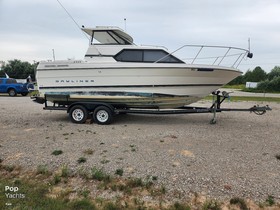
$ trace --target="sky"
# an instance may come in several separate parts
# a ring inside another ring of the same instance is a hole
[[[254,54],[253,59],[243,61],[238,68],[244,72],[257,66],[261,66],[267,73],[276,65],[280,66],[280,0],[172,0],[117,0],[59,0],[79,25],[87,27],[104,26],[117,26],[124,29],[133,37],[136,44],[165,46],[172,51],[186,44],[222,45],[248,48],[248,37],[251,41],[251,50]],[[0,61],[18,59],[31,62],[43,60],[52,60],[54,50],[56,59],[62,60],[69,59],[83,59],[88,46],[88,41],[79,29],[56,0],[0,0]],[[126,25],[124,19],[126,17]]]

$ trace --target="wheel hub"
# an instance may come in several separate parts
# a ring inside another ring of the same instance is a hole
[[[96,116],[98,120],[99,121],[103,123],[107,121],[109,117],[108,113],[104,110],[101,110],[97,112]]]
[[[72,113],[72,117],[74,120],[78,122],[79,121],[81,121],[84,117],[84,112],[80,109],[75,109]]]

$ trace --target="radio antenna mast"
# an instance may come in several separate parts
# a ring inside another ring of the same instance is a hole
[[[59,0],[57,0],[57,1],[67,14],[72,20],[74,23],[79,29],[80,30],[81,30],[79,25],[67,10],[62,4]],[[88,40],[90,41],[90,39],[85,33],[84,31],[83,33]]]

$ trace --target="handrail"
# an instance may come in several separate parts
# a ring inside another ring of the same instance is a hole
[[[171,55],[187,47],[192,48],[199,48],[198,51],[193,58],[188,59],[191,60],[190,64],[194,64],[197,60],[203,59],[207,59],[212,58],[216,60],[212,63],[212,65],[216,65],[220,66],[225,59],[226,58],[230,57],[239,56],[231,62],[234,63],[230,66],[233,68],[237,68],[245,57],[246,56],[250,58],[252,58],[253,55],[249,50],[241,48],[235,47],[225,46],[205,45],[183,45],[177,49],[161,58],[154,62],[157,63]],[[206,48],[224,49],[226,50],[224,54],[222,55],[215,56],[211,57],[198,57],[202,54],[200,53]],[[238,53],[230,54],[231,51],[241,51]],[[187,59],[182,59],[185,60]],[[215,63],[218,62],[217,64]]]

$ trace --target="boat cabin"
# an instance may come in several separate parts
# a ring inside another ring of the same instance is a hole
[[[83,31],[90,36],[90,45],[85,56],[86,60],[102,61],[123,62],[128,62],[151,63],[185,63],[167,52],[163,47],[143,46],[138,46],[133,43],[133,38],[128,34],[121,29],[117,27],[97,27],[95,28],[82,28]]]

